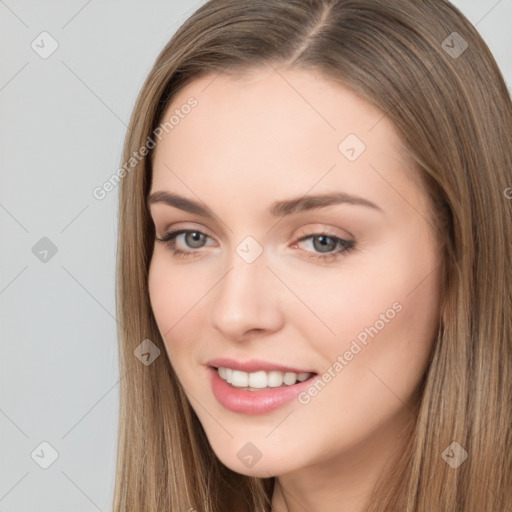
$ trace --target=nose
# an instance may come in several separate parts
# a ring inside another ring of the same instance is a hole
[[[212,298],[211,323],[214,329],[218,330],[224,338],[238,341],[249,337],[255,334],[263,335],[279,330],[283,324],[283,316],[282,306],[284,297],[280,297],[282,290],[276,277],[267,267],[265,257],[261,256],[254,262],[248,263],[234,253],[234,257],[230,261],[230,269],[218,285]]]

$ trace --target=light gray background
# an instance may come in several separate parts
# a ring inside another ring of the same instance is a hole
[[[0,512],[37,511],[107,511],[111,508],[115,466],[119,382],[114,293],[117,209],[117,188],[100,201],[91,195],[94,188],[103,184],[120,166],[122,143],[135,98],[158,53],[178,27],[203,1],[116,1],[112,0],[44,1],[0,0],[0,49],[1,155],[0,224],[2,245],[0,267],[1,356],[0,361]],[[454,2],[475,24],[497,58],[508,84],[512,84],[512,0],[459,0]],[[39,34],[46,30],[60,45],[46,60],[31,48],[32,40],[49,50],[51,41],[40,42]],[[58,250],[43,263],[32,250],[43,236],[49,238]],[[59,455],[47,470],[36,464],[50,461],[51,451],[39,444],[46,440]]]

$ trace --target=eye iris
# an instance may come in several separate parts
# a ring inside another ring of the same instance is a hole
[[[316,250],[320,252],[328,252],[333,250],[336,246],[336,241],[330,237],[322,235],[313,238],[313,244]],[[318,240],[322,240],[321,244],[319,245],[315,242]],[[325,242],[329,240],[332,242],[330,244]]]
[[[189,232],[185,234],[185,236],[186,242],[189,247],[195,248],[199,248],[203,245],[204,241],[204,236],[202,233],[196,232]]]

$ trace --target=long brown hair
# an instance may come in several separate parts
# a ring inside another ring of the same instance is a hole
[[[134,109],[125,142],[123,163],[147,144],[174,95],[191,81],[207,73],[243,73],[262,64],[276,64],[320,72],[326,79],[339,81],[379,108],[397,126],[406,150],[413,156],[431,198],[443,252],[443,299],[439,330],[421,388],[421,402],[407,448],[396,465],[382,477],[365,512],[493,512],[512,508],[512,199],[512,106],[508,90],[492,54],[471,23],[446,0],[209,0],[184,23],[161,52],[143,86]],[[114,508],[116,512],[154,511],[177,512],[268,512],[274,480],[244,476],[227,469],[215,456],[170,364],[150,306],[147,277],[154,244],[154,227],[145,204],[151,181],[151,149],[120,180],[117,278],[116,284],[121,376],[121,404]],[[164,353],[147,367],[134,356],[135,348],[148,338]],[[441,455],[455,441],[469,456],[456,470]]]

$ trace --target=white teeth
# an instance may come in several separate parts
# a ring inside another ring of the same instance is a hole
[[[259,371],[251,373],[220,367],[217,369],[220,377],[235,387],[261,389],[269,387],[271,388],[280,387],[284,384],[288,386],[296,383],[297,381],[302,382],[314,374],[305,372],[301,373],[273,371]]]
[[[267,375],[265,371],[260,371],[258,372],[251,373],[249,374],[248,383],[249,387],[261,389],[267,387]]]
[[[295,384],[295,383],[297,379],[297,374],[292,372],[286,372],[283,380],[285,384],[290,385]]]
[[[233,370],[232,375],[232,385],[236,387],[247,387],[248,385],[249,379],[249,375],[248,373],[236,370]]]
[[[282,372],[276,371],[269,371],[267,375],[267,383],[268,387],[278,387],[282,385],[283,383],[284,376]]]

